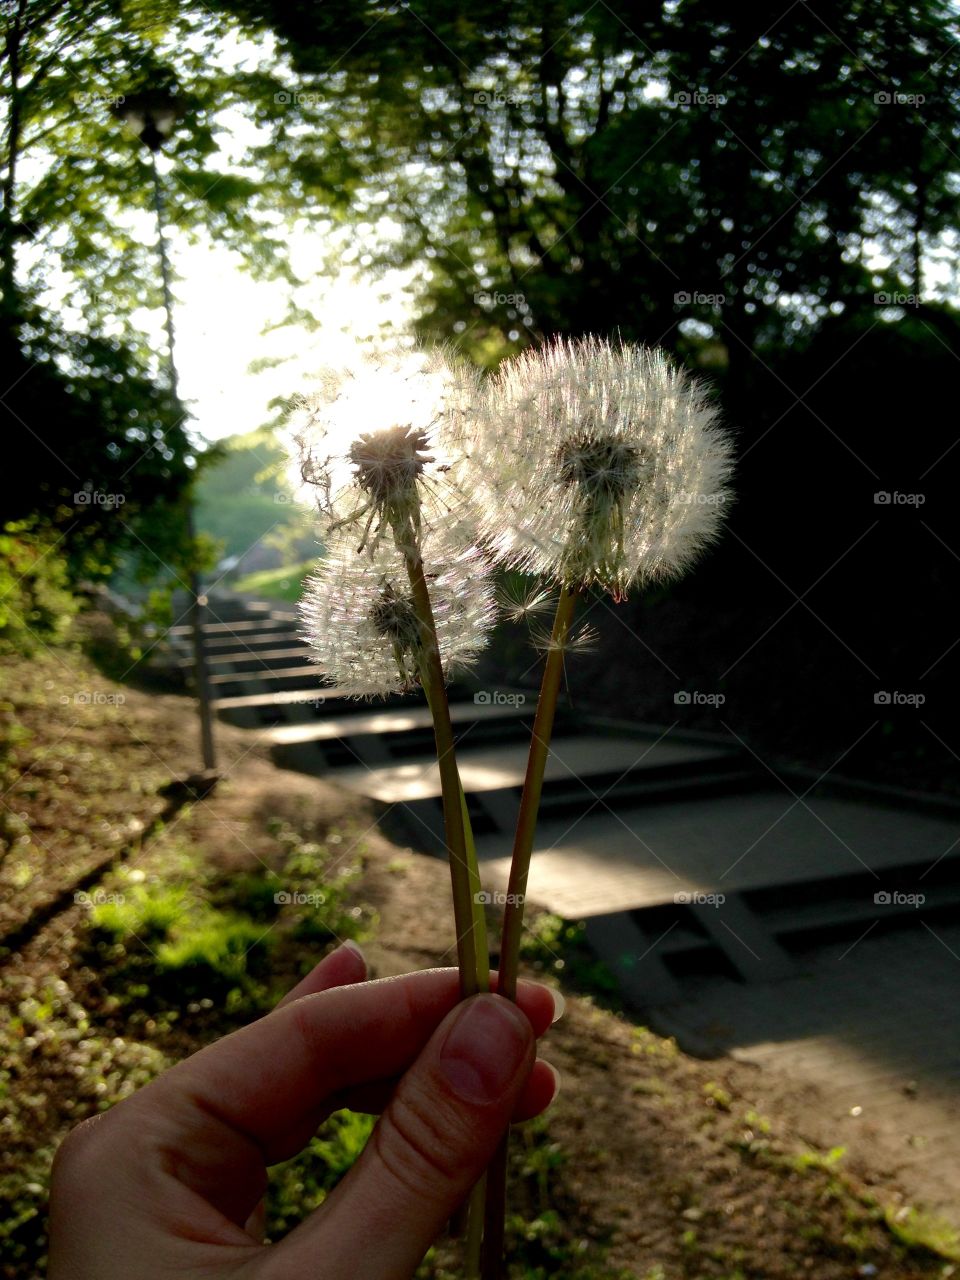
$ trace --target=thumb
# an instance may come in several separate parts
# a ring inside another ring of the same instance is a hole
[[[324,1280],[407,1280],[446,1223],[487,1168],[535,1061],[534,1031],[525,1015],[512,1003],[496,995],[482,994],[456,1006],[446,1017],[401,1080],[358,1162],[320,1209],[273,1250],[278,1275],[309,1274],[322,1257]]]

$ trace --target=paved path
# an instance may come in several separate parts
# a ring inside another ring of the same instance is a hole
[[[584,920],[589,940],[619,978],[626,1004],[695,1053],[733,1053],[787,1076],[801,1106],[806,1085],[819,1088],[817,1106],[797,1116],[802,1131],[829,1145],[847,1145],[901,1175],[908,1190],[960,1221],[960,1043],[956,1011],[960,1006],[960,815],[879,802],[838,786],[812,788],[799,777],[777,782],[735,742],[598,720],[560,710],[548,770],[529,888],[532,901],[565,917]],[[290,611],[215,599],[206,638],[219,715],[258,732],[283,766],[334,778],[378,804],[383,823],[429,852],[442,852],[442,816],[429,716],[415,701],[357,702],[363,688],[323,689]],[[486,886],[505,887],[534,697],[477,705],[468,687],[452,705],[459,758]],[[172,635],[188,662],[184,627]]]

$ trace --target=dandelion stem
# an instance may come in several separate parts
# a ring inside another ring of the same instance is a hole
[[[441,784],[444,827],[450,865],[461,994],[463,999],[483,989],[477,962],[477,947],[473,937],[476,922],[475,903],[472,892],[465,821],[465,806],[461,799],[461,784],[454,751],[454,740],[434,616],[419,549],[406,540],[397,539],[403,553],[410,583],[412,600],[420,624],[422,644],[421,675],[433,723]]]
[[[558,602],[536,710],[515,836],[500,945],[498,993],[512,1001],[516,999],[520,944],[523,925],[523,909],[544,776],[563,672],[565,645],[575,613],[576,591],[564,585]],[[483,1262],[483,1280],[499,1280],[503,1273],[503,1247],[506,1201],[506,1184],[509,1130],[488,1167]]]

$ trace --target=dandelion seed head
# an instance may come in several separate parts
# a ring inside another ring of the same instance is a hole
[[[299,463],[300,477],[328,528],[354,526],[359,546],[376,545],[390,528],[412,527],[418,535],[422,523],[439,522],[463,505],[464,499],[441,436],[462,429],[462,421],[478,399],[479,374],[442,349],[359,355],[351,366],[322,372],[318,391],[299,400],[286,424],[292,451]]]
[[[728,435],[717,426],[715,410],[703,386],[659,350],[589,338],[557,341],[506,361],[488,382],[478,422],[460,436],[464,475],[480,494],[484,538],[504,565],[573,587],[596,586],[620,598],[634,585],[679,575],[718,532],[731,495],[726,487],[733,459]]]
[[[302,634],[325,680],[356,697],[374,697],[409,691],[419,686],[422,637],[403,554],[389,538],[358,555],[353,531],[345,528],[331,534],[326,555],[309,578],[299,608]],[[470,667],[485,646],[497,616],[489,566],[475,546],[434,531],[426,531],[423,540],[424,569],[433,606],[442,665],[448,679]]]

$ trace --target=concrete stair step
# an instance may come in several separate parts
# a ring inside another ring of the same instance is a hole
[[[232,620],[205,621],[202,626],[202,633],[211,639],[219,637],[234,637],[242,642],[248,635],[271,632],[295,632],[298,624],[295,615],[282,615],[261,619],[243,618]],[[192,636],[192,626],[188,623],[179,623],[169,629],[167,634],[174,637]],[[211,614],[207,611],[208,619]]]
[[[311,664],[301,664],[280,669],[272,668],[261,672],[257,670],[246,672],[218,672],[210,676],[210,684],[217,694],[225,697],[302,688],[309,680]],[[318,676],[314,695],[321,696],[324,691]]]
[[[231,667],[238,672],[268,670],[279,663],[285,668],[296,666],[318,668],[311,660],[311,651],[302,645],[284,647],[266,648],[253,652],[241,649],[207,651],[205,659],[213,672],[220,671],[227,667]]]
[[[607,802],[616,804],[618,810],[641,807],[644,803],[657,803],[669,799],[678,801],[690,796],[728,795],[736,791],[755,789],[758,781],[756,769],[743,763],[743,759],[731,753],[729,760],[717,760],[704,769],[692,762],[684,767],[665,768],[645,774],[607,777],[579,778],[571,782],[544,783],[540,814],[543,819],[571,817],[591,803]]]
[[[251,652],[290,646],[299,644],[297,628],[292,624],[285,629],[278,630],[268,624],[264,624],[264,629],[251,630],[238,633],[204,634],[204,650],[212,656],[221,653],[232,653],[248,656]]]
[[[696,767],[729,754],[725,748],[692,747],[667,742],[647,743],[635,738],[607,738],[589,734],[555,738],[548,758],[545,777],[548,785],[558,780],[570,785],[579,785],[582,778],[599,779],[612,785],[636,769],[668,769],[679,766]],[[408,763],[376,769],[344,769],[337,772],[337,781],[352,790],[387,803],[409,802],[440,796],[440,782],[435,760],[426,755]],[[461,775],[466,792],[482,792],[522,787],[527,757],[527,744],[520,742],[476,750],[464,749],[459,755]]]
[[[432,719],[428,708],[409,703],[405,708],[370,711],[364,706],[359,706],[353,714],[326,718],[315,724],[296,724],[279,726],[268,735],[268,741],[280,746],[358,737],[363,735],[398,736],[426,730],[432,736]],[[533,709],[514,706],[475,705],[472,701],[451,702],[451,718],[454,724],[475,723],[487,723],[502,724],[518,718],[530,718]]]

